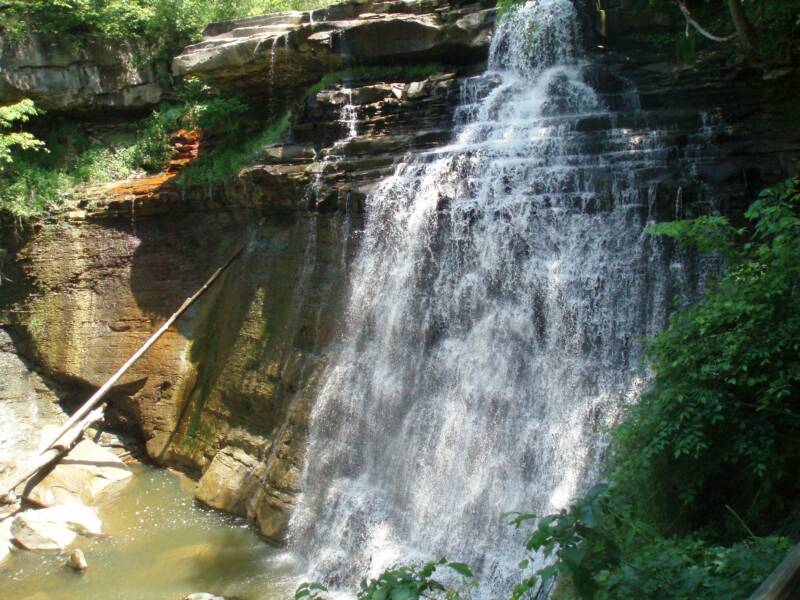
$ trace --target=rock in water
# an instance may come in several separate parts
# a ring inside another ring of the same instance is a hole
[[[75,549],[70,553],[69,558],[66,564],[67,566],[76,571],[83,572],[88,569],[88,563],[83,552],[79,549]]]
[[[117,456],[86,438],[78,444],[48,475],[27,492],[26,499],[35,504],[46,507],[61,505],[93,505],[103,496],[118,490],[127,484],[132,475],[131,471]]]
[[[8,517],[1,521],[0,522],[0,564],[2,564],[9,555],[11,548],[11,541],[12,537],[11,530],[12,518]]]
[[[208,469],[200,479],[195,494],[196,498],[210,507],[224,510],[244,516],[247,514],[245,504],[247,496],[241,492],[263,475],[263,471],[259,470],[260,462],[241,449],[231,447],[227,447],[216,454]]]
[[[36,512],[20,514],[12,523],[11,530],[15,541],[26,549],[37,551],[58,551],[66,549],[75,539],[76,533],[63,523],[59,522],[41,521],[35,518],[31,518]]]
[[[225,600],[224,597],[219,596],[208,593],[193,593],[184,597],[183,600]]]
[[[102,531],[102,524],[95,511],[89,507],[77,505],[64,505],[38,510],[31,510],[23,512],[17,515],[11,525],[11,533],[15,542],[30,550],[64,550],[73,542],[77,534],[88,535],[100,535]]]

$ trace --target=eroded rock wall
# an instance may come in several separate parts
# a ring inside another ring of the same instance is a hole
[[[157,66],[142,60],[143,51],[135,42],[113,45],[96,41],[84,41],[81,45],[69,40],[52,41],[38,34],[32,34],[25,39],[11,41],[0,38],[0,104],[14,102],[24,98],[32,98],[40,107],[50,110],[80,112],[119,110],[127,111],[147,109],[158,103],[163,94],[164,73],[159,74]]]
[[[51,377],[86,390],[98,387],[241,243],[245,251],[190,311],[129,371],[109,396],[111,424],[136,431],[146,439],[148,455],[159,463],[181,469],[199,480],[196,496],[208,505],[253,518],[268,539],[281,541],[299,485],[308,415],[318,378],[334,346],[347,286],[347,263],[357,248],[363,196],[411,154],[447,142],[459,96],[459,73],[449,66],[440,71],[416,82],[398,75],[384,80],[378,74],[336,83],[304,98],[297,108],[284,142],[265,148],[259,160],[231,179],[210,188],[180,190],[168,184],[143,195],[95,191],[84,208],[76,208],[41,226],[17,248],[13,276],[26,285],[0,287],[0,302],[7,307],[17,347]]]
[[[320,374],[335,346],[347,289],[347,265],[356,250],[364,197],[404,159],[450,140],[462,79],[476,70],[455,60],[427,78],[372,75],[338,81],[312,94],[303,93],[308,82],[343,64],[348,32],[392,20],[433,22],[440,32],[468,28],[471,51],[485,52],[493,13],[483,4],[436,2],[349,3],[320,12],[256,18],[209,25],[204,42],[186,51],[175,67],[205,77],[209,83],[294,101],[291,127],[281,143],[265,148],[259,158],[236,176],[209,188],[179,189],[170,183],[145,194],[95,193],[85,207],[64,213],[20,242],[8,275],[15,284],[0,286],[3,321],[13,333],[14,347],[47,375],[82,391],[97,387],[242,243],[246,250],[217,283],[126,376],[109,397],[115,423],[140,432],[151,457],[162,464],[177,467],[200,479],[196,496],[208,505],[253,518],[270,540],[281,541],[298,487],[308,415]],[[593,49],[598,68],[586,72],[611,103],[638,86],[643,110],[630,112],[626,126],[645,135],[655,126],[666,132],[674,152],[674,168],[650,174],[659,181],[653,207],[664,218],[690,216],[708,208],[692,206],[692,186],[700,182],[716,195],[724,209],[734,214],[757,187],[797,172],[798,129],[785,77],[796,78],[796,71],[769,80],[733,71],[720,71],[714,62],[682,70],[663,57],[637,54],[622,36],[609,36],[602,49]],[[690,176],[678,170],[709,142],[713,147]],[[613,124],[587,118],[580,126],[601,130]],[[318,63],[305,62],[316,43],[325,59]],[[442,50],[437,56],[447,64],[449,53]]]

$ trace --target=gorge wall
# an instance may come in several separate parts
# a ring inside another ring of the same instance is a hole
[[[310,409],[343,325],[351,260],[362,240],[365,197],[401,163],[449,142],[465,88],[482,98],[498,83],[490,78],[481,86],[464,86],[465,81],[481,71],[488,53],[495,12],[490,4],[433,0],[422,2],[353,2],[310,13],[296,13],[210,25],[202,42],[186,50],[173,64],[175,74],[201,76],[212,85],[264,96],[280,110],[291,104],[294,116],[283,142],[265,149],[258,161],[225,183],[206,189],[165,186],[137,195],[94,189],[84,206],[66,211],[23,235],[5,229],[3,247],[11,249],[3,271],[13,283],[0,286],[2,321],[18,351],[48,380],[79,393],[99,386],[208,275],[242,243],[246,250],[215,286],[128,374],[112,394],[113,423],[141,434],[154,461],[185,470],[198,479],[197,497],[209,505],[253,518],[268,539],[282,542],[300,486]],[[726,66],[714,57],[683,67],[636,43],[634,10],[620,1],[607,9],[608,24],[627,23],[603,39],[587,25],[586,40],[594,67],[585,74],[611,103],[628,101],[631,88],[638,88],[640,108],[584,118],[574,126],[584,133],[624,130],[626,139],[644,141],[656,129],[666,158],[639,183],[652,191],[648,211],[658,219],[682,218],[713,210],[708,198],[734,216],[760,187],[799,172],[800,128],[791,93],[799,81],[797,70],[764,75]],[[326,73],[355,62],[376,67],[437,61],[441,69],[423,79],[375,74],[337,82],[307,97],[304,91]],[[594,17],[593,2],[581,7],[588,24]]]

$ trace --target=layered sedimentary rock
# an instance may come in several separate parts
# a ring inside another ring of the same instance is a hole
[[[314,83],[325,73],[349,64],[388,64],[438,62],[453,64],[471,64],[483,59],[488,49],[489,34],[494,17],[493,2],[442,2],[438,0],[415,2],[399,0],[386,2],[374,1],[345,3],[306,13],[289,12],[211,24],[206,28],[202,41],[185,49],[173,62],[173,74],[180,76],[193,75],[201,77],[216,87],[242,89],[254,93],[281,88],[282,93]]]
[[[0,301],[14,336],[14,350],[27,356],[48,375],[79,391],[97,387],[242,243],[246,250],[212,289],[129,372],[109,397],[115,423],[141,433],[153,460],[183,469],[198,479],[197,497],[208,505],[251,517],[269,539],[280,541],[299,487],[309,409],[316,395],[319,378],[335,348],[347,287],[348,264],[358,244],[364,196],[411,154],[433,149],[450,140],[463,77],[474,74],[464,63],[484,59],[494,13],[487,5],[436,2],[352,2],[320,11],[260,17],[210,25],[203,41],[180,54],[173,66],[176,73],[202,76],[212,86],[241,90],[293,108],[292,123],[281,143],[264,148],[257,160],[230,179],[210,187],[181,189],[171,182],[141,190],[137,184],[93,191],[83,208],[72,210],[15,244],[16,260],[4,272],[16,283],[0,286]],[[757,188],[797,170],[797,125],[781,99],[770,113],[757,108],[767,94],[778,100],[793,88],[781,80],[714,72],[715,66],[685,69],[629,52],[624,39],[611,37],[585,76],[611,105],[638,85],[643,109],[617,114],[615,123],[589,115],[576,125],[582,133],[623,127],[633,144],[647,144],[654,129],[660,131],[659,145],[670,148],[672,164],[644,175],[657,182],[651,208],[659,218],[687,217],[709,209],[695,204],[697,185],[708,186],[725,205],[737,207]],[[438,60],[444,66],[428,77],[379,74],[345,77],[312,94],[305,90],[327,72],[345,66],[355,58],[375,66]],[[697,173],[688,178],[677,167],[699,157]],[[497,83],[486,76],[485,93]],[[442,211],[454,199],[441,198]]]
[[[163,93],[156,66],[149,64],[141,64],[141,49],[134,44],[114,44],[86,41],[79,45],[67,40],[54,42],[38,34],[32,34],[24,40],[11,42],[0,38],[0,105],[24,98],[31,98],[41,107],[49,110],[70,111],[114,110],[141,110],[157,104]]]
[[[168,185],[144,195],[95,191],[90,207],[67,212],[62,221],[44,226],[18,250],[15,266],[31,291],[16,306],[25,306],[15,338],[50,376],[88,388],[100,385],[149,335],[241,243],[246,248],[213,288],[130,370],[111,394],[112,417],[117,425],[138,430],[146,439],[149,456],[163,464],[178,467],[199,478],[197,497],[209,505],[256,519],[266,537],[280,541],[299,486],[308,410],[339,323],[348,262],[355,250],[363,195],[410,152],[427,150],[445,141],[459,94],[456,73],[446,70],[418,81],[365,79],[335,84],[303,100],[284,142],[265,148],[260,160],[230,180],[209,189],[182,190]]]

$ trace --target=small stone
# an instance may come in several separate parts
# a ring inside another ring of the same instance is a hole
[[[201,593],[193,593],[188,595],[183,598],[183,600],[225,600],[224,597],[219,596],[212,594],[203,592]]]
[[[83,572],[88,569],[88,563],[83,552],[79,549],[74,549],[70,554],[66,565],[72,569],[76,571]]]

